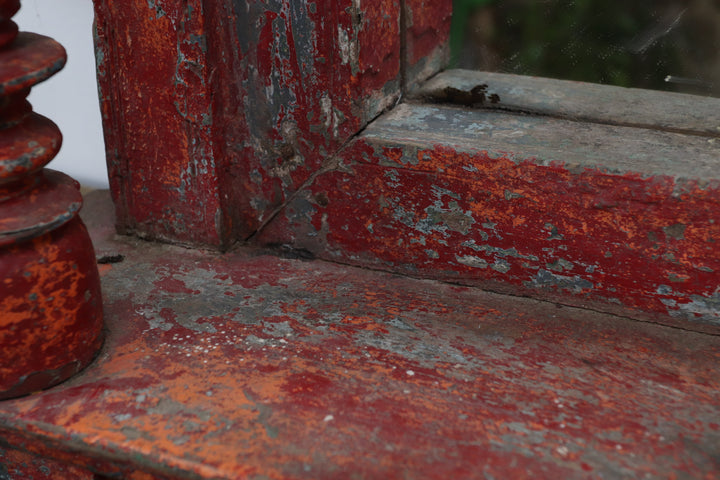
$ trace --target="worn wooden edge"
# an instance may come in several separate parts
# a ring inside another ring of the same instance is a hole
[[[109,267],[104,273],[109,317],[109,342],[91,370],[60,387],[0,405],[0,443],[114,478],[345,478],[350,471],[360,478],[456,478],[490,465],[496,478],[511,478],[528,471],[558,466],[558,478],[587,478],[588,471],[607,475],[620,468],[642,472],[652,468],[698,476],[715,468],[712,446],[718,430],[713,382],[719,373],[712,367],[717,337],[628,322],[600,314],[526,299],[514,299],[480,291],[314,262],[278,260],[240,248],[230,258],[198,253],[177,256],[178,249],[131,240],[103,240],[94,236],[100,247],[123,252],[129,260]],[[273,306],[227,314],[229,288],[249,306]],[[169,331],[153,321],[172,303],[179,315],[168,317]],[[559,457],[526,452],[554,452],[560,445],[579,454]],[[184,311],[180,303],[189,298],[203,311]],[[202,352],[224,337],[229,342],[207,354]],[[468,455],[465,449],[466,437],[479,443]],[[188,296],[179,285],[198,289]],[[687,444],[704,446],[688,452]],[[280,319],[290,330],[277,329]],[[144,440],[157,437],[151,448]]]
[[[0,449],[5,448],[29,459],[40,459],[52,467],[45,470],[57,476],[47,477],[60,480],[74,480],[82,478],[81,474],[91,475],[93,480],[100,478],[121,478],[129,480],[135,478],[133,474],[140,474],[143,480],[196,479],[203,478],[193,472],[189,465],[185,465],[186,469],[169,467],[165,464],[167,459],[125,451],[120,447],[109,442],[94,443],[85,438],[65,431],[62,427],[38,422],[16,421],[0,421]],[[69,470],[73,476],[58,476]],[[17,480],[12,476],[7,480]]]
[[[700,331],[717,332],[716,257],[712,254],[720,192],[717,146],[711,138],[629,127],[574,122],[570,120],[464,108],[454,105],[403,104],[372,123],[344,153],[336,168],[318,176],[254,239],[261,244],[285,244],[331,261],[455,283],[610,312],[630,318]],[[551,272],[570,255],[576,264],[575,273],[566,278]],[[695,287],[684,286],[682,296],[671,285],[681,271]],[[505,258],[507,252],[520,253],[540,262],[526,267],[521,259]],[[567,234],[573,250],[565,252],[552,242]],[[688,236],[677,235],[674,228],[687,229]],[[592,283],[603,292],[583,290]],[[594,272],[608,272],[608,278],[599,278]],[[511,260],[512,275],[503,274]],[[570,289],[566,283],[580,282]]]
[[[436,102],[462,103],[473,106],[554,116],[591,122],[633,126],[720,138],[720,98],[648,90],[527,76],[456,69],[443,71],[412,92],[411,97]],[[463,95],[462,91],[469,93],[472,89],[482,85],[487,85],[485,102],[479,95]],[[494,103],[489,97],[493,94],[498,95]]]
[[[449,145],[461,151],[485,151],[504,156],[510,153],[520,161],[532,158],[534,162],[543,165],[560,164],[570,169],[598,168],[613,173],[636,173],[641,176],[669,175],[679,179],[695,179],[706,183],[720,178],[720,140],[676,133],[610,125],[599,125],[563,119],[463,108],[456,105],[433,105],[408,103],[399,106],[370,125],[364,132],[364,136],[373,140],[416,144],[427,148],[436,145]]]
[[[6,448],[0,447],[0,478],[7,480],[44,478],[51,478],[57,480],[94,480],[94,474],[84,468],[67,464],[46,456],[40,456],[10,447]]]

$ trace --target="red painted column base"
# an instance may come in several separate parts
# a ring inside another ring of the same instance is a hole
[[[99,278],[94,251],[88,232],[78,216],[82,201],[78,183],[66,175],[42,168],[60,151],[62,133],[52,121],[33,112],[27,97],[32,87],[50,77],[65,65],[66,53],[62,46],[50,38],[26,32],[20,33],[11,18],[20,8],[20,0],[0,0],[0,400],[26,395],[57,384],[78,372],[92,361],[102,343],[102,302]]]
[[[91,362],[102,343],[102,305],[99,279],[93,247],[86,229],[74,210],[82,201],[75,181],[63,174],[47,170],[44,180],[30,192],[17,199],[2,204],[3,212],[12,212],[14,203],[23,202],[27,208],[37,202],[57,202],[66,207],[68,220],[60,227],[32,238],[15,241],[0,248],[0,292],[0,347],[2,354],[0,365],[0,399],[20,396],[52,386],[72,376]]]

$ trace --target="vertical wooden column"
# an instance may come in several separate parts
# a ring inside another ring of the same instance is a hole
[[[451,1],[405,0],[226,0],[220,1],[198,0],[95,0],[98,74],[111,185],[120,231],[180,243],[212,245],[223,248],[233,241],[246,239],[260,229],[304,184],[336,162],[336,153],[377,115],[397,104],[406,81],[415,82],[437,72],[446,62]]]
[[[320,171],[332,167],[336,154],[347,141],[382,111],[393,106],[401,93],[401,69],[400,0],[377,0],[362,2],[347,0],[318,0],[313,2],[237,0],[232,3],[235,22],[232,41],[222,46],[235,61],[235,71],[228,70],[237,85],[238,93],[225,104],[231,107],[226,123],[234,128],[217,141],[225,143],[227,160],[221,181],[227,195],[234,200],[228,211],[234,220],[236,238],[244,239],[253,234],[304,184]]]
[[[42,168],[57,154],[61,144],[61,133],[53,122],[33,112],[26,98],[32,86],[48,78],[64,66],[66,57],[64,49],[52,39],[31,33],[19,33],[16,24],[10,19],[20,7],[19,0],[0,1],[0,399],[23,395],[51,386],[73,375],[89,363],[101,345],[102,307],[99,279],[93,248],[88,234],[78,215],[82,200],[77,183],[66,175]]]
[[[224,95],[212,88],[222,80],[222,88],[228,89],[230,60],[219,58],[212,65],[208,58],[216,36],[220,37],[227,22],[219,12],[215,27],[201,0],[178,1],[174,0],[96,0],[95,37],[101,112],[103,120],[110,186],[116,208],[117,226],[120,233],[135,233],[145,237],[190,244],[227,245],[230,240],[228,218],[219,189],[218,171],[223,154],[214,143],[214,134],[223,128],[218,119],[227,107]]]

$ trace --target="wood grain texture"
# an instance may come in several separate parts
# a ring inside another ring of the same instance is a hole
[[[497,94],[501,99],[497,104],[485,103],[485,107],[538,114],[589,122],[634,126],[720,138],[720,102],[719,98],[629,88],[535,77],[455,69],[442,72],[414,91],[413,95],[431,102],[442,94],[443,90],[449,87],[467,91],[478,85],[487,84],[489,92]]]
[[[105,224],[92,237],[101,255],[122,254],[126,261],[102,266],[108,338],[98,360],[79,377],[38,395],[0,403],[0,449],[5,442],[114,479],[218,479],[477,478],[479,471],[495,478],[567,478],[634,476],[707,478],[716,473],[720,406],[719,337],[674,329],[532,300],[492,294],[475,289],[314,261],[282,259],[270,252],[245,247],[223,255],[114,237]]]
[[[353,136],[381,112],[393,106],[400,96],[407,62],[401,61],[403,38],[400,28],[400,0],[376,0],[365,2],[323,0],[310,2],[239,0],[216,2],[193,0],[185,6],[162,0],[121,2],[98,0],[96,6],[96,49],[111,187],[117,205],[119,231],[173,242],[227,247],[232,241],[249,237]],[[411,65],[419,65],[426,54],[433,57],[414,78],[424,78],[441,69],[444,56],[432,52],[446,50],[450,0],[417,7],[411,29],[414,42]]]
[[[719,262],[715,243],[720,236],[720,187],[718,146],[705,137],[451,107],[450,106],[402,105],[374,123],[344,151],[337,168],[320,176],[297,196],[261,235],[259,242],[288,244],[329,260],[552,300],[690,328],[717,332],[720,326]]]

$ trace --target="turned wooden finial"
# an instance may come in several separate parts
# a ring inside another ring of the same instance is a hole
[[[66,59],[65,49],[52,39],[37,34],[21,32],[11,18],[20,8],[20,0],[0,0],[0,399],[24,395],[56,384],[72,376],[90,363],[101,346],[102,308],[99,278],[93,249],[87,230],[78,216],[82,201],[77,182],[64,174],[43,168],[60,150],[62,136],[57,126],[50,120],[35,113],[26,98],[33,86],[53,75],[64,66]]]

